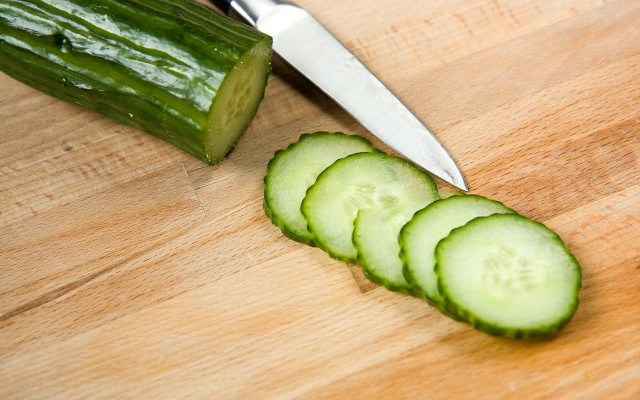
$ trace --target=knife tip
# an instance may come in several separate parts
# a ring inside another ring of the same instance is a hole
[[[420,167],[434,176],[444,181],[465,192],[469,190],[466,182],[460,170],[453,160],[450,157],[447,159],[449,162],[448,168],[442,168],[440,165],[436,166],[425,166],[424,164],[420,164],[416,163]]]
[[[447,182],[459,189],[463,191],[468,191],[468,187],[466,182],[461,172],[456,168],[456,174],[442,174],[446,176],[437,175],[442,179]]]
[[[459,184],[460,185],[456,185],[458,188],[466,192],[467,190],[468,192],[468,187],[466,183],[466,182],[462,176],[461,175],[461,180]]]
[[[464,182],[464,180],[458,183],[449,182],[451,183],[457,188],[465,192],[466,192],[469,190],[467,185],[466,182]]]

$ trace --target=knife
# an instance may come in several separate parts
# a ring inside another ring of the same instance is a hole
[[[455,162],[438,140],[394,94],[321,24],[305,10],[293,4],[272,0],[210,0],[227,14],[235,14],[259,30],[273,37],[273,50],[288,63],[322,90],[367,129],[401,155],[438,177],[465,191],[467,186],[463,176]]]

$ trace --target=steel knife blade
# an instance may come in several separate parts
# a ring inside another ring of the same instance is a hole
[[[465,191],[467,186],[463,176],[455,162],[439,141],[397,97],[361,62],[306,10],[293,4],[272,0],[211,0],[226,12],[236,15],[259,30],[273,37],[273,50],[288,63],[322,90],[367,129],[401,155],[438,177]]]

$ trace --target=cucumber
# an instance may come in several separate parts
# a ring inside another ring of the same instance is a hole
[[[338,132],[316,132],[311,134],[303,134],[298,141],[292,144],[285,149],[277,151],[267,167],[267,173],[264,179],[265,186],[264,193],[264,210],[274,225],[278,226],[285,235],[294,240],[311,245],[314,244],[313,235],[308,231],[306,222],[300,210],[302,201],[308,188],[313,184],[320,173],[337,160],[354,153],[379,151],[369,142],[360,136],[351,136]]]
[[[477,218],[454,230],[438,243],[435,251],[436,265],[435,270],[447,310],[466,319],[476,328],[492,335],[513,338],[526,338],[550,335],[558,331],[573,316],[578,304],[578,294],[581,284],[581,271],[577,262],[557,235],[542,224],[516,214],[495,214],[490,216]]]
[[[210,164],[218,162],[232,147],[251,121],[263,96],[271,64],[271,38],[198,3],[184,0],[5,0],[0,3],[0,70],[20,81],[53,96],[103,114],[123,123],[136,127],[171,143]]]
[[[449,234],[451,230],[465,224],[472,219],[497,213],[515,213],[499,202],[476,195],[455,195],[434,202],[418,212],[400,231],[399,239],[401,251],[400,256],[404,264],[404,275],[408,282],[416,287],[424,296],[428,302],[443,311],[443,299],[437,288],[437,279],[434,271],[435,263],[434,251],[438,242]]]
[[[359,210],[375,208],[390,219],[403,217],[414,212],[418,204],[425,205],[437,198],[437,191],[434,183],[429,176],[411,165],[406,160],[381,153],[358,153],[339,159],[321,173],[314,184],[309,188],[302,202],[301,210],[310,231],[314,236],[316,244],[334,258],[350,262],[357,262],[358,253],[352,242],[354,222]],[[396,240],[397,234],[392,240],[380,239],[380,243],[389,243]],[[385,235],[381,232],[380,237]]]
[[[462,191],[457,189],[453,189],[448,187],[443,187],[438,190],[439,195],[441,199],[443,199],[454,196],[459,195],[463,195],[466,193]]]
[[[373,282],[382,285],[391,290],[400,291],[421,297],[421,292],[414,290],[414,286],[406,280],[403,274],[403,262],[399,256],[400,248],[398,237],[400,230],[411,218],[416,211],[437,199],[437,193],[428,193],[422,198],[418,197],[406,202],[399,207],[387,209],[382,207],[360,210],[354,222],[353,241],[354,246],[357,250],[357,262],[363,267],[363,271],[366,277]]]

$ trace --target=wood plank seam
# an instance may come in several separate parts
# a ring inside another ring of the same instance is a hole
[[[183,172],[187,180],[188,181],[196,199],[198,202],[205,218],[207,217],[207,213],[200,198],[194,185],[189,175],[184,162],[182,160],[181,164]]]

